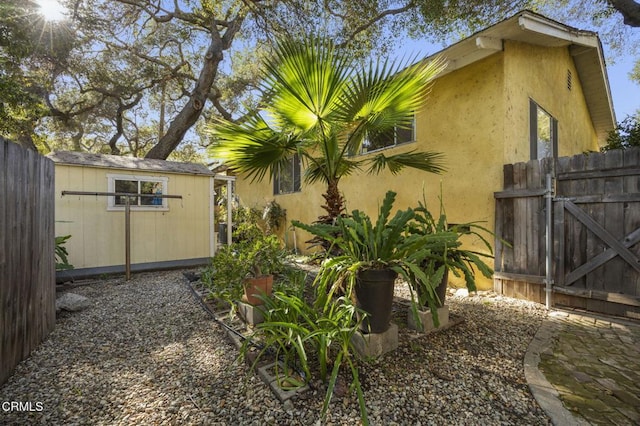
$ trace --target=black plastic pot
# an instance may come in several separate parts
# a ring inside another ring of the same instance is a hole
[[[356,279],[355,291],[357,300],[357,306],[369,314],[361,324],[360,328],[363,333],[382,333],[388,330],[390,326],[394,289],[394,284],[398,274],[394,271],[389,269],[369,269],[358,272]]]
[[[442,280],[436,289],[436,293],[438,297],[439,303],[437,304],[439,308],[440,307],[444,306],[445,303],[446,293],[448,285],[448,270],[446,270]]]
[[[435,293],[437,294],[439,302],[437,304],[438,308],[444,306],[446,297],[446,293],[448,285],[448,269],[444,274],[443,278],[437,287],[436,286]],[[419,286],[417,290],[418,296],[421,299],[424,291],[423,287]],[[428,307],[427,303],[424,305]]]

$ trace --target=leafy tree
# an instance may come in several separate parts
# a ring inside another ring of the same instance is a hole
[[[73,47],[73,36],[68,33],[61,33],[59,37],[51,37],[52,24],[38,16],[36,3],[29,0],[16,0],[0,4],[0,135],[10,138],[31,149],[37,149],[36,144],[41,145],[34,132],[36,124],[48,111],[43,95],[51,83],[51,76],[60,72],[66,65],[66,60],[70,51]]]
[[[422,61],[408,68],[403,63],[373,62],[361,69],[346,50],[337,50],[330,41],[315,39],[302,43],[290,40],[284,41],[277,46],[273,55],[264,60],[265,77],[261,89],[268,102],[263,110],[251,113],[242,123],[219,119],[212,127],[216,143],[212,149],[213,156],[225,159],[230,167],[256,180],[274,176],[297,154],[305,166],[304,180],[308,183],[321,182],[326,184],[325,198],[327,215],[319,219],[329,223],[344,212],[344,200],[337,187],[341,179],[364,167],[372,175],[388,168],[394,175],[406,167],[437,173],[441,171],[441,157],[438,153],[413,151],[388,156],[381,152],[367,156],[358,156],[365,141],[393,130],[395,126],[408,126],[414,114],[425,102],[429,84],[445,65],[440,59],[429,63]]]
[[[69,8],[69,19],[54,25],[39,18],[33,0],[15,0],[0,4],[0,69],[0,89],[4,107],[3,125],[13,127],[3,133],[21,134],[26,144],[46,150],[60,146],[69,149],[140,155],[164,159],[181,144],[207,143],[202,134],[202,121],[217,117],[242,121],[246,113],[260,102],[256,89],[259,58],[270,53],[274,40],[287,36],[296,37],[311,33],[333,39],[341,47],[347,46],[355,56],[365,57],[370,51],[384,52],[406,35],[432,39],[458,38],[498,21],[526,7],[562,21],[587,21],[591,27],[605,33],[605,42],[620,49],[634,45],[628,31],[635,22],[634,1],[625,0],[562,0],[558,2],[531,0],[446,1],[442,0],[248,0],[240,2],[233,0],[62,0]],[[623,13],[629,26],[622,25]],[[6,64],[6,57],[11,58],[11,67]]]
[[[601,150],[606,151],[614,149],[625,149],[633,147],[640,147],[640,115],[636,115],[635,117],[629,116],[617,125],[615,129],[609,133],[606,146]]]

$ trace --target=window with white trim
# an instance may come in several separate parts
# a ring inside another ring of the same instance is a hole
[[[407,126],[395,126],[393,128],[383,132],[371,133],[368,134],[363,142],[362,153],[366,153],[415,141],[415,115]]]
[[[128,197],[131,208],[141,210],[168,210],[167,198],[158,197],[157,195],[165,195],[168,193],[167,189],[168,177],[162,177],[142,176],[128,175],[116,175],[108,174],[108,192],[116,193],[133,194],[130,196],[126,195],[108,196],[108,210],[124,210]],[[136,195],[147,195],[142,197]]]
[[[295,154],[286,164],[286,165],[276,172],[273,180],[274,186],[274,195],[278,195],[292,193],[301,191],[301,173],[300,160],[298,154]]]

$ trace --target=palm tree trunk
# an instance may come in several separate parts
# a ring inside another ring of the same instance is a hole
[[[338,185],[339,180],[330,180],[327,185],[327,189],[323,197],[327,203],[321,207],[329,214],[318,217],[318,222],[325,223],[333,223],[336,218],[344,214],[345,207],[344,204],[344,199],[339,190]]]

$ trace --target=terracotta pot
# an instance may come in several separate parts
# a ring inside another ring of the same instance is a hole
[[[257,296],[264,295],[269,296],[272,294],[273,280],[273,275],[263,275],[258,277],[245,279],[244,284],[244,295],[242,299],[243,301],[252,305],[261,305],[265,303]]]
[[[365,311],[370,314],[361,324],[360,328],[363,333],[382,333],[388,330],[390,326],[394,289],[394,284],[398,274],[394,271],[389,269],[374,270],[374,269],[359,271],[356,278],[355,290],[357,301],[357,307]]]

